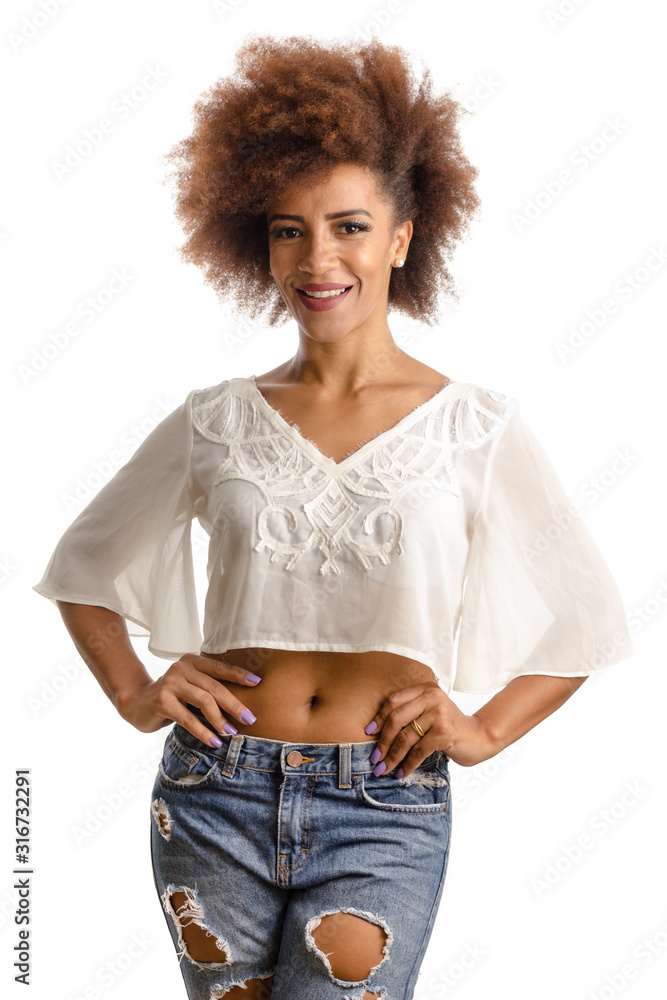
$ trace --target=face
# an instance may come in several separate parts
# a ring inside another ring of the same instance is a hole
[[[409,220],[396,229],[392,227],[391,206],[381,197],[372,171],[355,164],[339,164],[326,174],[291,186],[274,198],[267,211],[270,271],[287,307],[302,331],[322,340],[336,339],[354,330],[386,329],[389,282],[394,260],[399,257],[405,260],[413,225]],[[313,297],[306,293],[323,291],[336,293]]]

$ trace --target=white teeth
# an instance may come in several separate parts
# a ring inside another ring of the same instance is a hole
[[[309,297],[316,298],[324,298],[337,296],[343,294],[347,289],[345,288],[335,290],[325,291],[312,292],[304,291],[302,293]]]

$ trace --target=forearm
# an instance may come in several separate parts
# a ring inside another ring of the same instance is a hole
[[[124,698],[128,697],[153,680],[134,650],[129,637],[125,620],[122,616],[104,607],[56,601],[64,623],[79,653],[114,706],[118,710]]]
[[[587,678],[583,677],[566,678],[535,674],[516,677],[472,715],[480,723],[494,755],[517,740],[563,705]]]

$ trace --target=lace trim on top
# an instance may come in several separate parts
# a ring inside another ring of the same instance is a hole
[[[203,391],[193,405],[193,422],[200,436],[224,446],[212,486],[220,486],[228,480],[244,480],[254,484],[265,502],[256,504],[256,552],[268,550],[270,561],[290,573],[307,552],[316,552],[321,559],[318,574],[341,574],[345,551],[353,555],[368,573],[379,563],[386,565],[403,553],[404,511],[400,500],[408,489],[424,480],[458,498],[460,489],[453,459],[454,448],[474,449],[496,432],[507,417],[507,396],[464,383],[459,395],[444,394],[438,406],[426,401],[413,409],[422,411],[408,421],[408,413],[395,426],[375,433],[369,440],[385,435],[371,450],[361,445],[339,464],[328,458],[257,391],[247,392],[250,379],[226,382]],[[276,530],[282,519],[289,531]]]
[[[392,425],[380,429],[351,449],[337,462],[329,456],[325,455],[335,464],[339,465],[360,450],[371,441],[392,429],[397,423],[401,423],[417,410],[448,386],[454,381],[449,378],[428,399],[418,404]],[[308,441],[317,451],[323,453],[317,444],[305,434],[297,423],[287,418],[281,409],[268,402],[257,385],[255,377],[253,374],[249,379],[263,398],[269,407],[279,414],[282,419],[296,430],[304,440]]]

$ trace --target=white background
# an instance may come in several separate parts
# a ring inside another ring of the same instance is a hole
[[[165,732],[143,736],[121,720],[77,655],[55,607],[32,591],[59,536],[78,512],[65,498],[94,476],[116,450],[126,459],[144,434],[193,388],[268,370],[294,353],[297,328],[249,328],[232,322],[199,271],[176,256],[183,235],[175,223],[161,156],[191,129],[190,109],[199,94],[232,69],[233,52],[249,32],[353,38],[371,32],[426,61],[439,88],[451,88],[475,113],[462,124],[465,149],[478,168],[483,212],[452,266],[462,296],[458,308],[445,302],[440,327],[431,328],[393,314],[389,326],[406,351],[455,379],[473,381],[520,398],[523,416],[544,445],[617,579],[632,627],[637,656],[590,679],[560,710],[495,759],[468,770],[453,764],[453,840],[444,894],[416,992],[418,999],[510,997],[514,1000],[656,1000],[667,980],[664,745],[666,553],[664,528],[664,282],[667,241],[664,192],[664,52],[657,3],[589,0],[540,2],[338,1],[334,6],[249,0],[212,3],[45,1],[47,17],[38,2],[6,3],[2,12],[3,202],[0,219],[6,361],[2,368],[4,515],[1,535],[4,684],[0,874],[0,966],[11,995],[63,1000],[186,996],[149,867],[149,795]],[[33,787],[32,995],[14,983],[13,774],[30,767]],[[126,287],[37,371],[37,357],[87,297],[102,294],[116,269],[130,276]],[[54,167],[105,116],[115,121],[112,133],[60,179]],[[162,78],[124,118],[110,110],[151,71]],[[557,351],[582,325],[581,345],[564,357]],[[134,642],[154,676],[167,667]],[[488,698],[453,695],[466,713]],[[558,194],[554,181],[565,168],[574,180]],[[611,297],[617,309],[598,323],[602,303]],[[95,813],[104,817],[93,832],[80,834]],[[516,224],[539,196],[532,222]]]

